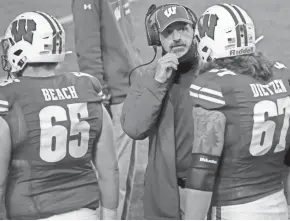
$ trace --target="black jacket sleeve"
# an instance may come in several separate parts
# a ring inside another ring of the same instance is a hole
[[[151,131],[157,123],[159,116],[161,112],[163,100],[166,94],[168,86],[167,83],[162,84],[158,82],[152,77],[146,75],[137,77],[133,83],[125,100],[122,112],[121,118],[121,122],[123,129],[127,135],[136,140],[140,140],[144,139],[149,136]]]

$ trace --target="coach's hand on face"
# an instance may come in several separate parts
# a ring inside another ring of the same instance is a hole
[[[177,67],[179,63],[178,61],[178,57],[174,54],[172,53],[168,53],[166,54],[158,60],[156,72],[154,79],[159,82],[162,83],[164,83],[170,78],[173,71],[173,70],[177,70]]]
[[[186,55],[192,45],[193,37],[193,22],[190,18],[190,15],[186,8],[182,6],[173,4],[162,8],[156,12],[155,21],[158,30],[159,38],[163,52],[166,54],[158,60],[157,68],[155,76],[155,80],[161,83],[166,82],[171,76],[173,70],[177,70],[177,67],[179,63],[178,59]]]

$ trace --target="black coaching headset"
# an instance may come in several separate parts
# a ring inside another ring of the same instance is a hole
[[[169,3],[171,4],[165,4],[157,7],[154,3],[149,8],[146,14],[145,19],[145,27],[148,45],[153,47],[155,53],[153,59],[149,62],[138,66],[131,70],[129,74],[129,85],[131,85],[131,75],[136,69],[150,64],[155,60],[157,53],[157,47],[162,45],[159,36],[159,31],[156,23],[151,21],[152,16],[159,10],[165,7],[172,6],[180,6],[184,7],[190,16],[190,18],[193,24],[193,29],[194,29],[198,19],[195,13],[189,8],[185,6],[179,4],[173,3]]]

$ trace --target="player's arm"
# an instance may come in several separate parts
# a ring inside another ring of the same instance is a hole
[[[191,163],[186,182],[186,198],[185,219],[196,220],[196,219],[203,220],[206,216],[210,206],[214,186],[217,172],[224,145],[224,134],[226,122],[226,118],[221,112],[213,110],[207,110],[201,107],[193,107],[194,129],[194,139]]]
[[[8,125],[6,121],[1,117],[0,118],[0,144],[1,142],[0,149],[0,201],[0,219],[7,219],[6,209],[5,204],[5,200],[6,182],[11,156],[11,148],[12,150],[11,143],[10,130]]]
[[[284,190],[287,201],[287,204],[290,205],[290,167],[288,167],[285,172],[284,174],[283,172],[284,180],[283,178]]]
[[[103,114],[103,118],[102,131],[95,150],[94,162],[98,175],[98,179],[101,195],[101,219],[115,219],[118,205],[119,177],[118,164],[116,151],[114,143],[114,136],[113,125],[110,117],[107,111],[102,104]]]
[[[284,164],[287,166],[286,170],[283,174],[284,193],[285,193],[286,198],[288,206],[288,213],[289,211],[290,212],[290,150],[288,147],[288,151],[287,149],[284,160]],[[289,213],[288,217],[289,219],[290,217],[290,213]]]
[[[288,167],[286,172],[284,174],[284,178],[283,182],[284,186],[284,193],[286,197],[288,208],[288,219],[290,219],[290,168]]]

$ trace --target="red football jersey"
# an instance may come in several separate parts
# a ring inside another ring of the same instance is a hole
[[[289,94],[290,90],[288,81],[289,77],[289,72],[276,69],[273,78],[267,82],[259,81],[250,76],[238,74],[225,69],[214,69],[198,76],[190,88],[190,93],[196,106],[200,106],[209,110],[217,110],[223,113],[226,118],[226,126],[224,147],[214,193],[213,202],[213,206],[219,206],[246,203],[263,197],[274,192],[282,189],[282,179],[281,174],[284,168],[283,161],[285,153],[285,149],[289,146],[290,138],[289,134],[290,100]]]
[[[10,107],[8,100],[6,99],[4,95],[0,94],[0,115],[1,117],[5,117],[8,112],[8,111]]]
[[[70,73],[66,74],[47,77],[23,77],[10,80],[1,83],[0,90],[11,106],[8,121],[10,125],[13,144],[12,160],[8,178],[6,200],[9,219],[39,219],[85,207],[94,209],[98,207],[99,197],[99,192],[96,175],[91,162],[94,149],[94,143],[98,140],[102,126],[101,88],[97,79],[82,73]]]

